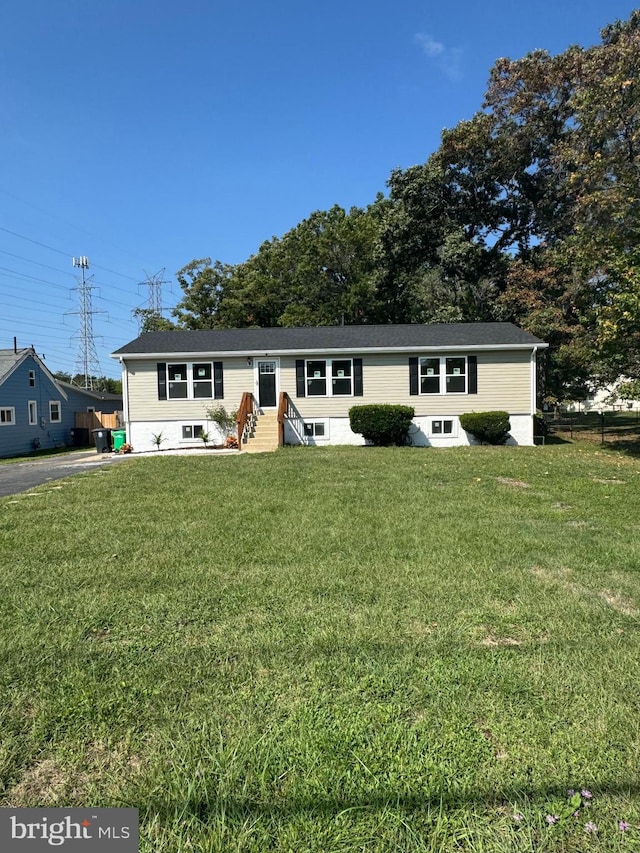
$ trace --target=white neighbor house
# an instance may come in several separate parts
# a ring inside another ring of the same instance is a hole
[[[510,323],[472,323],[468,324],[385,325],[152,332],[141,336],[112,353],[122,366],[126,439],[138,451],[153,449],[152,435],[163,433],[163,449],[192,445],[203,430],[210,434],[212,443],[222,440],[216,426],[207,420],[206,409],[220,402],[229,411],[250,409],[248,418],[258,425],[279,413],[281,441],[288,444],[363,444],[362,436],[351,431],[348,414],[352,405],[382,403],[411,405],[415,410],[413,444],[440,447],[473,443],[458,422],[462,413],[505,409],[510,415],[512,444],[533,445],[533,419],[536,409],[536,356],[547,344]]]

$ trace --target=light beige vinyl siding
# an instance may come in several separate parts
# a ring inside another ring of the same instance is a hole
[[[204,417],[206,409],[221,402],[229,412],[238,408],[243,391],[253,391],[253,368],[248,366],[246,357],[223,360],[223,377],[224,399],[220,400],[207,399],[189,400],[158,400],[157,361],[132,361],[127,364],[128,376],[129,415],[130,421],[190,420]],[[204,355],[199,358],[190,361],[220,361]],[[180,358],[181,363],[189,360]]]
[[[505,410],[511,413],[530,413],[531,387],[531,353],[527,351],[497,351],[478,353],[478,394],[409,395],[409,355],[383,354],[363,355],[363,396],[312,397],[296,398],[295,358],[281,358],[281,388],[289,393],[296,407],[305,420],[317,417],[346,417],[351,406],[372,403],[387,403],[414,406],[416,416],[445,414],[456,415],[471,411]],[[469,355],[467,351],[459,355]],[[447,352],[447,356],[456,354]]]
[[[409,354],[363,354],[363,396],[310,397],[296,398],[296,356],[280,356],[280,390],[287,392],[304,419],[324,417],[346,417],[351,406],[370,403],[386,403],[412,405],[417,416],[445,414],[454,416],[470,411],[505,410],[513,414],[530,414],[531,386],[531,352],[526,350],[510,351],[483,351],[477,354],[478,372],[478,393],[474,395],[464,394],[427,395],[411,396],[409,392]],[[148,361],[132,361],[128,363],[129,418],[133,421],[190,420],[203,417],[206,409],[218,400],[158,400],[156,359]],[[254,385],[254,367],[248,365],[246,356],[223,359],[224,400],[219,401],[230,411],[237,408],[244,391],[257,391]],[[222,360],[203,355],[197,361]],[[460,351],[459,355],[469,355],[469,351]]]

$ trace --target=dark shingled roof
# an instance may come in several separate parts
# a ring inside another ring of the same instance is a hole
[[[345,350],[364,351],[371,348],[390,349],[404,348],[447,347],[471,348],[477,346],[526,346],[545,345],[541,340],[510,323],[459,323],[451,324],[367,325],[284,328],[264,328],[188,331],[178,330],[146,333],[115,351],[113,355],[148,355],[179,353],[266,353]]]

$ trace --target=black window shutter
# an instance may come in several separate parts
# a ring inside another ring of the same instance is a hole
[[[418,357],[411,357],[409,360],[410,395],[418,395],[419,391],[418,384]]]
[[[223,374],[223,362],[214,362],[214,399],[224,399]]]
[[[296,397],[305,397],[305,363],[303,359],[296,359]]]
[[[167,374],[167,367],[166,363],[157,363],[157,373],[158,395],[158,400],[167,400],[167,382],[166,378]]]
[[[477,356],[473,355],[467,356],[468,378],[468,394],[477,394]]]
[[[353,361],[354,387],[354,396],[363,396],[363,362],[362,358],[354,358]]]

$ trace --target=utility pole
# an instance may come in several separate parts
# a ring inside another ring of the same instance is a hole
[[[92,292],[95,288],[90,284],[92,278],[86,279],[85,272],[89,267],[89,262],[87,256],[73,257],[73,266],[81,269],[81,279],[78,279],[78,287],[73,289],[78,291],[79,297],[79,310],[67,313],[80,315],[80,327],[78,335],[79,341],[78,353],[76,365],[76,373],[83,375],[83,388],[93,389],[94,385],[93,377],[100,375],[100,367],[94,340],[92,320],[94,314],[103,312],[94,311],[92,307]]]

